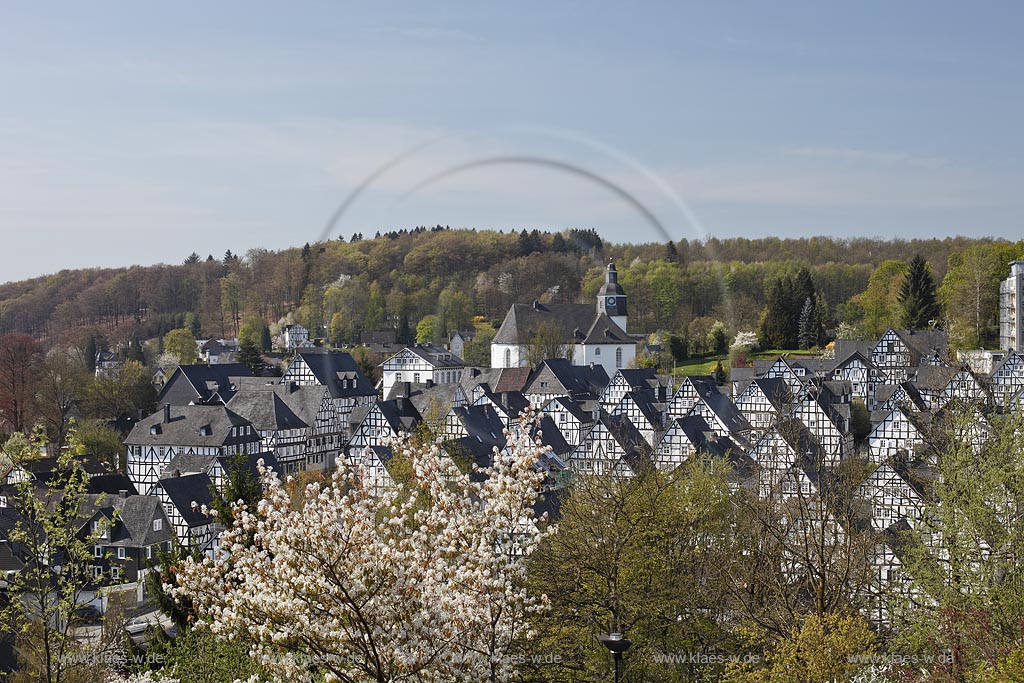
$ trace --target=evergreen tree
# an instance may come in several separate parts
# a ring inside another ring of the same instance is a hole
[[[670,263],[678,263],[678,252],[675,246],[671,240],[666,244],[665,260]]]
[[[918,253],[909,263],[909,269],[901,287],[898,301],[901,312],[901,325],[909,330],[930,328],[939,318],[940,310],[937,299],[936,286],[928,263]]]
[[[808,297],[805,302],[800,315],[799,322],[799,334],[798,336],[799,348],[804,349],[808,349],[817,344],[819,338],[817,321],[815,315],[815,308],[813,299]]]
[[[238,361],[247,366],[255,376],[261,376],[263,369],[263,365],[262,351],[258,345],[251,337],[247,336],[239,343]]]
[[[197,263],[200,261],[200,257],[197,252],[193,252],[185,259],[184,264],[187,265],[192,265]]]
[[[265,352],[270,352],[272,349],[272,340],[269,328],[265,323],[261,330],[261,338],[260,343],[261,349]]]
[[[725,384],[728,379],[723,366],[719,359],[714,369],[714,375],[716,383],[720,386]]]
[[[98,350],[96,335],[91,333],[85,345],[84,354],[87,367],[90,373],[95,373]]]

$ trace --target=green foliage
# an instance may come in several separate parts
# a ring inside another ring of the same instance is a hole
[[[190,330],[183,328],[180,328],[169,331],[164,337],[164,351],[171,354],[177,359],[179,364],[184,365],[193,364],[198,361],[198,351],[195,339]]]
[[[86,384],[80,404],[83,414],[91,418],[110,420],[126,417],[137,418],[140,411],[147,414],[155,408],[157,394],[152,384],[150,375],[146,368],[134,361],[127,361],[123,368],[110,373],[94,377]]]
[[[728,380],[728,376],[720,360],[716,364],[713,373],[716,383],[720,386],[725,384]]]
[[[872,273],[866,289],[856,297],[856,303],[863,311],[862,331],[867,338],[879,338],[888,328],[896,328],[900,327],[899,312],[899,299],[900,285],[905,279],[908,267],[904,261],[888,260],[881,263]]]
[[[904,329],[928,329],[936,325],[939,321],[940,312],[934,280],[928,263],[918,254],[909,263],[907,274],[899,290],[900,322]]]
[[[81,649],[72,630],[83,622],[74,611],[86,602],[87,592],[96,586],[91,567],[96,563],[93,549],[112,522],[104,517],[98,519],[98,528],[92,531],[87,524],[97,512],[86,502],[88,475],[80,464],[84,450],[73,429],[68,438],[68,446],[57,459],[61,475],[41,483],[28,479],[15,484],[7,496],[7,505],[15,514],[13,527],[5,531],[6,538],[18,551],[24,566],[18,571],[6,575],[5,599],[0,604],[0,625],[17,639],[21,666],[31,679],[54,683],[77,680],[90,666],[76,657]],[[15,464],[39,456],[45,443],[42,433],[36,433],[31,440],[20,434],[13,435],[3,447],[3,456]],[[61,571],[55,574],[50,565],[59,559]]]
[[[680,362],[686,360],[689,356],[688,340],[685,334],[671,334],[668,338],[668,348],[674,360]]]
[[[109,427],[103,420],[91,419],[85,419],[76,423],[74,427],[79,441],[86,453],[96,456],[100,461],[106,463],[114,470],[118,467],[124,450],[123,439],[119,432]]]
[[[246,365],[255,376],[262,376],[264,369],[264,364],[262,352],[258,342],[249,337],[245,337],[239,344],[238,357],[238,361]]]
[[[830,614],[825,616],[808,615],[800,626],[784,637],[776,639],[765,648],[765,662],[759,665],[744,664],[731,666],[722,680],[731,683],[835,683],[841,681],[850,681],[857,668],[851,665],[851,659],[872,655],[877,649],[875,635],[866,621],[861,617]]]
[[[735,551],[729,544],[730,507],[723,471],[711,464],[696,461],[673,476],[652,470],[630,480],[608,476],[583,476],[572,483],[562,504],[558,531],[531,559],[530,581],[550,598],[552,608],[537,624],[539,635],[529,643],[529,652],[558,653],[562,661],[523,672],[528,680],[608,680],[609,663],[607,651],[597,641],[596,634],[621,631],[634,643],[624,659],[626,680],[658,682],[681,680],[688,667],[656,661],[660,655],[703,649],[702,644],[714,642],[717,649],[729,650],[728,609],[721,597],[729,558]]]
[[[431,314],[422,318],[416,327],[416,343],[427,343],[441,340],[437,336],[439,325],[439,319],[437,315]]]
[[[999,316],[998,311],[1000,282],[1007,277],[1009,270],[1008,263],[1019,255],[1015,245],[999,243],[973,245],[961,251],[951,254],[949,258],[949,268],[939,290],[939,297],[945,312],[945,323],[952,342],[960,348],[974,348],[991,345],[997,341]]]
[[[856,442],[860,443],[867,437],[871,430],[870,414],[861,398],[856,397],[851,400],[851,432]]]
[[[271,680],[249,656],[247,643],[221,640],[207,630],[199,628],[184,628],[175,639],[163,639],[155,643],[149,652],[154,660],[159,656],[162,660],[164,668],[174,672],[174,677],[181,683],[230,683],[237,680],[247,680],[252,676],[257,676],[258,682]]]
[[[468,365],[473,366],[489,367],[491,358],[490,353],[490,345],[497,332],[493,326],[486,325],[477,329],[474,338],[467,342],[464,347],[464,360]]]

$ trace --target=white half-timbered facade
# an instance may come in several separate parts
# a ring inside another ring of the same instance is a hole
[[[881,421],[874,425],[867,438],[869,458],[872,462],[879,465],[893,458],[900,452],[906,453],[911,458],[922,450],[926,444],[925,435],[917,420],[913,418],[908,410],[902,407],[898,407],[891,410]]]

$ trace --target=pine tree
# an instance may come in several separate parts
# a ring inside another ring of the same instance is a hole
[[[676,247],[670,239],[666,246],[665,256],[665,260],[670,263],[677,263],[679,259],[678,254]]]
[[[254,375],[258,376],[262,375],[263,367],[263,363],[262,352],[256,342],[249,337],[246,337],[240,342],[238,354],[238,361],[244,364],[251,370]]]
[[[909,330],[930,328],[939,318],[940,310],[937,300],[936,286],[928,263],[918,254],[909,262],[909,269],[901,287],[898,301],[901,309],[901,322],[904,327]]]
[[[800,315],[799,322],[799,332],[798,336],[799,348],[804,349],[808,349],[816,345],[819,337],[814,303],[812,298],[808,297],[805,302]]]
[[[720,386],[725,384],[727,380],[727,376],[720,360],[719,360],[716,365],[714,369],[714,375],[716,383]]]
[[[270,352],[272,349],[272,340],[269,328],[265,323],[261,330],[261,339],[260,343],[261,347],[264,352]]]

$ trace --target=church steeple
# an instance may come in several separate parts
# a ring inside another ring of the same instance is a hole
[[[617,279],[617,271],[613,261],[609,260],[605,277],[605,281],[597,296],[597,311],[607,315],[626,332],[627,314],[627,307],[625,294]]]

